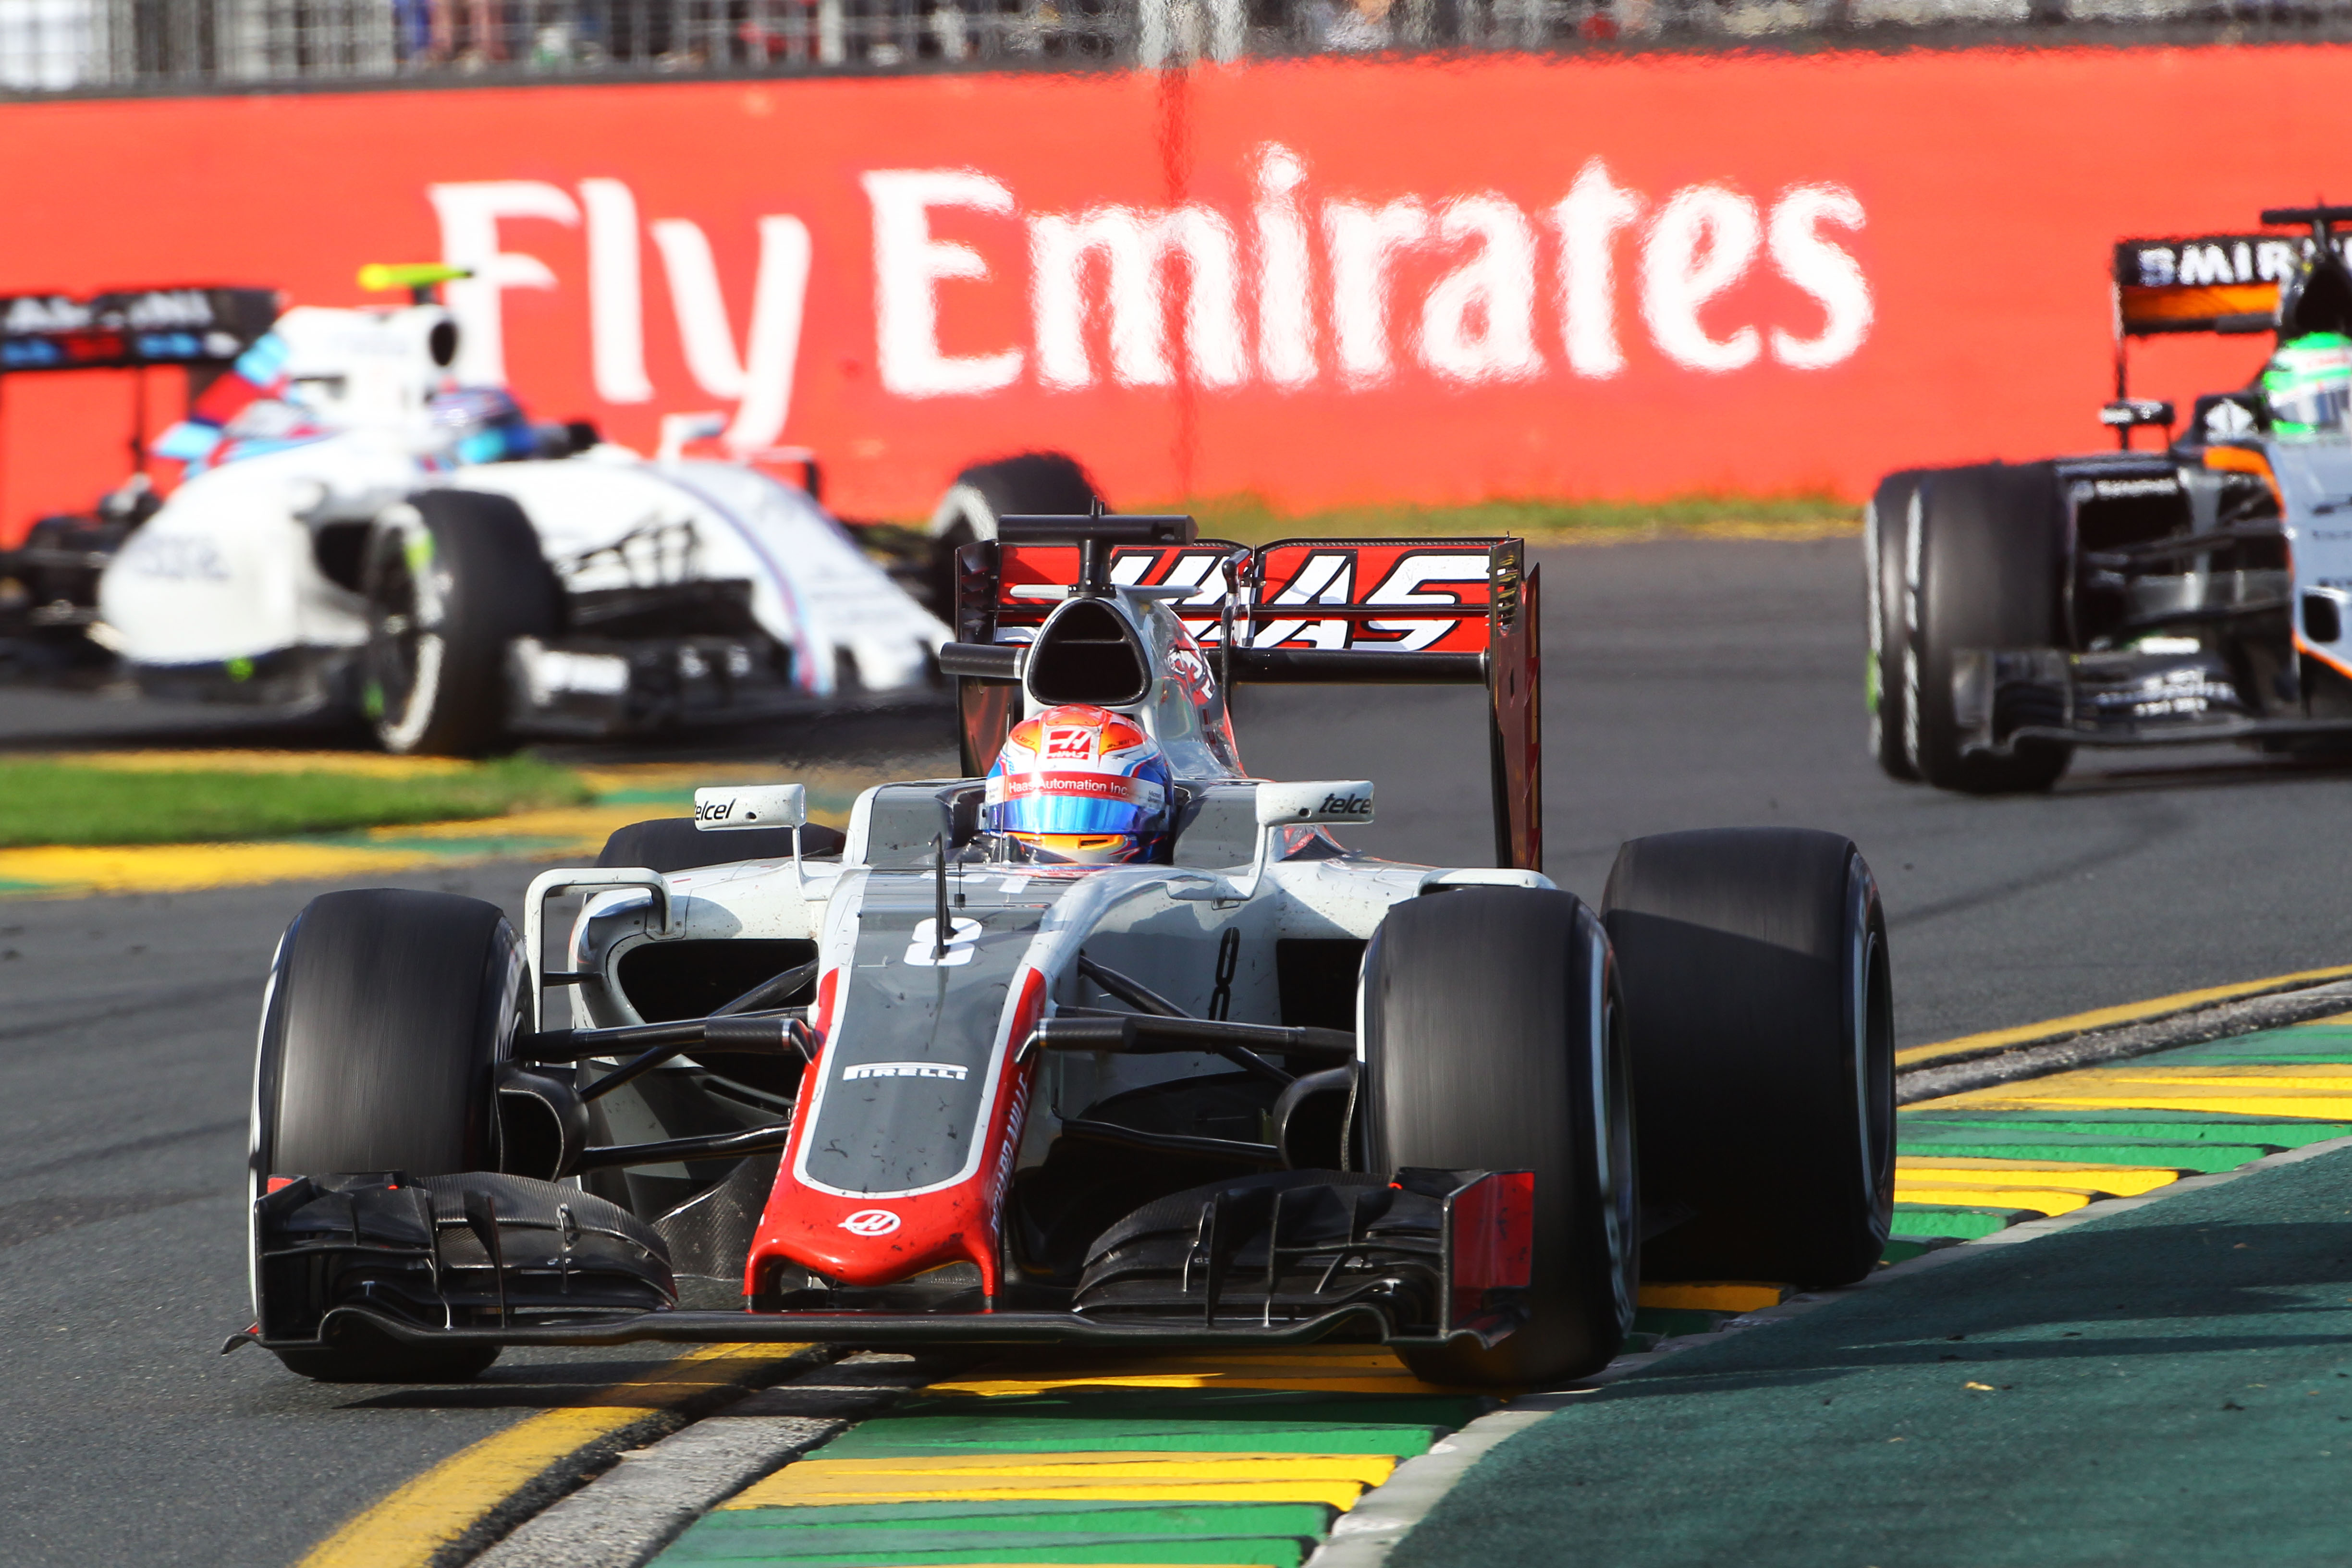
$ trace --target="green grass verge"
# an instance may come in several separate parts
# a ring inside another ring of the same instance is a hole
[[[1197,520],[1202,536],[1254,545],[1290,537],[1517,536],[1549,542],[1610,542],[1685,535],[1801,539],[1859,531],[1863,507],[1824,491],[1774,494],[1696,493],[1653,502],[1509,499],[1455,506],[1366,506],[1286,515],[1256,495],[1241,494],[1134,505],[1133,510],[1148,513],[1188,513]],[[920,522],[861,524],[858,539],[879,556],[910,565],[928,561],[930,543]]]
[[[576,773],[519,755],[455,771],[421,772],[407,777],[368,776],[344,772],[273,772],[138,771],[46,760],[0,761],[0,847],[239,841],[390,826],[500,816],[520,810],[584,804],[594,795]]]
[[[1776,495],[1694,494],[1654,502],[1509,499],[1457,506],[1398,506],[1347,508],[1294,516],[1278,512],[1257,496],[1204,497],[1169,510],[1191,510],[1203,535],[1253,545],[1287,537],[1503,535],[1536,540],[1607,542],[1692,533],[1828,534],[1859,528],[1862,507],[1829,493]]]

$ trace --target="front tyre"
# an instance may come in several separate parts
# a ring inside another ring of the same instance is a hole
[[[538,535],[517,502],[505,496],[451,489],[425,491],[380,515],[367,540],[362,576],[370,631],[362,660],[364,709],[381,743],[393,753],[477,755],[495,748],[504,734],[509,710],[508,652],[515,637],[552,636],[562,623],[562,592],[543,557]]]
[[[1360,1001],[1365,1076],[1357,1108],[1367,1169],[1381,1173],[1409,1166],[1534,1172],[1535,1239],[1529,1321],[1491,1350],[1460,1339],[1442,1348],[1402,1350],[1402,1359],[1423,1380],[1451,1384],[1528,1386],[1595,1372],[1617,1354],[1632,1321],[1640,1265],[1630,1078],[1609,941],[1599,921],[1573,894],[1544,889],[1465,888],[1409,900],[1390,910],[1367,951]]]
[[[1917,519],[1917,494],[1921,475],[1915,471],[1895,474],[1882,480],[1865,511],[1864,529],[1867,647],[1864,698],[1868,714],[1867,744],[1874,758],[1890,779],[1916,783],[1920,776],[1910,760],[1907,738],[1912,723],[1904,672],[1908,634],[1906,613],[1910,599],[1907,577],[1911,539]]]
[[[2063,646],[2065,520],[2053,467],[2038,464],[1994,465],[1937,472],[1920,479],[1906,636],[1906,700],[1911,706],[1908,760],[1920,777],[1937,787],[1975,794],[2029,793],[2049,789],[2071,760],[2071,746],[2045,742],[2020,742],[2009,755],[1967,751],[1953,689],[1958,657],[1964,650],[2042,648]],[[1995,694],[1995,727],[2004,731],[2011,722],[2059,722],[2063,712],[2007,712]]]
[[[1626,1000],[1649,1237],[1643,1257],[1648,1279],[1838,1285],[1865,1277],[1883,1254],[1890,1226],[1895,1152],[1892,991],[1884,921],[1874,882],[1858,850],[1842,836],[1810,830],[1750,828],[1681,832],[1633,840],[1621,848],[1602,900]]]
[[[525,974],[520,943],[499,908],[482,900],[434,892],[363,889],[314,899],[286,930],[273,963],[259,1034],[250,1131],[249,1200],[268,1192],[271,1178],[394,1171],[413,1178],[499,1169],[495,1072],[521,1026]],[[496,1347],[408,1347],[371,1336],[366,1341],[278,1353],[289,1370],[332,1382],[445,1382],[470,1378],[496,1359]]]

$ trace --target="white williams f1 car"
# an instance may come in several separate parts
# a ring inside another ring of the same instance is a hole
[[[956,556],[958,632],[940,663],[961,682],[965,777],[878,784],[858,799],[845,836],[806,825],[798,785],[701,791],[696,818],[625,827],[597,866],[547,871],[531,887],[520,940],[494,905],[445,894],[364,889],[314,900],[285,933],[267,993],[253,1106],[251,1253],[257,1342],[304,1375],[360,1382],[470,1376],[509,1344],[761,1341],[1278,1344],[1334,1338],[1391,1343],[1424,1377],[1517,1385],[1591,1371],[1618,1352],[1643,1277],[1839,1283],[1867,1274],[1887,1238],[1894,1163],[1890,979],[1878,897],[1855,847],[1833,833],[1754,828],[1673,834],[1625,845],[1597,912],[1540,874],[1538,583],[1516,540],[1294,541],[1254,550],[1195,541],[1190,518],[1005,516]],[[1369,781],[1260,782],[1243,772],[1224,700],[1236,682],[1464,682],[1487,690],[1498,867],[1441,868],[1374,859],[1332,837],[1373,816]],[[559,969],[541,966],[545,900],[587,893]],[[570,1027],[545,1016],[553,987],[572,998]]]
[[[139,482],[107,516],[46,520],[0,566],[19,585],[17,611],[29,631],[99,641],[152,693],[363,713],[389,750],[477,752],[514,733],[626,735],[688,721],[784,713],[846,695],[924,689],[947,628],[902,591],[817,502],[814,459],[792,453],[807,482],[788,484],[747,463],[685,458],[683,443],[708,431],[677,415],[654,460],[599,441],[590,426],[531,425],[505,391],[453,384],[457,327],[430,293],[450,268],[370,268],[372,286],[411,285],[415,302],[394,310],[285,310],[262,289],[173,289],[80,300],[47,297],[0,300],[0,371],[177,364],[213,377],[154,451],[189,465],[184,481],[159,508]]]

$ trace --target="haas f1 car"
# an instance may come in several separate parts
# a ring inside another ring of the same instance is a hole
[[[694,817],[624,828],[596,867],[549,870],[532,884],[520,939],[494,905],[434,892],[356,889],[315,899],[285,932],[268,985],[253,1100],[250,1255],[257,1342],[300,1374],[338,1381],[469,1376],[508,1345],[813,1339],[850,1343],[1282,1344],[1331,1338],[1389,1343],[1426,1377],[1514,1384],[1591,1371],[1619,1352],[1643,1278],[1850,1282],[1882,1256],[1893,1189],[1891,1008],[1886,939],[1873,877],[1850,841],[1826,831],[1698,830],[1627,843],[1597,912],[1540,874],[1538,579],[1517,540],[1294,541],[1253,549],[1195,540],[1191,518],[1003,516],[956,556],[958,638],[940,657],[960,685],[963,776],[874,786],[838,833],[807,823],[798,785],[703,790]],[[1244,682],[1460,683],[1486,689],[1497,866],[1444,868],[1375,859],[1334,837],[1373,819],[1370,782],[1267,783],[1243,772],[1225,694]],[[553,962],[541,962],[548,899],[583,899]]]
[[[90,517],[44,518],[18,549],[0,553],[19,650],[50,665],[119,667],[148,693],[364,717],[394,752],[478,752],[513,734],[613,735],[809,710],[843,696],[929,689],[945,626],[908,595],[817,503],[815,459],[798,450],[761,454],[797,484],[754,462],[687,458],[688,443],[716,432],[715,416],[670,415],[655,459],[602,441],[591,426],[531,424],[505,390],[454,383],[459,326],[433,292],[458,268],[366,268],[362,286],[410,286],[414,302],[395,309],[283,309],[270,289],[182,288],[97,296],[0,298],[0,378],[51,370],[181,368],[191,376],[190,416],[154,440],[151,455],[185,463],[182,483],[163,500],[141,473]]]
[[[2121,450],[2045,461],[1897,472],[1878,486],[1865,523],[1870,747],[1890,776],[1980,794],[2047,788],[2078,746],[2134,746],[2233,739],[2274,751],[2341,750],[2352,743],[2352,281],[2332,226],[2352,218],[2352,207],[2265,210],[2274,232],[2121,241],[2115,249],[2117,396],[2101,411]],[[2279,351],[2252,386],[2200,396],[2181,435],[2158,452],[2130,449],[2134,427],[2175,424],[2171,404],[2126,396],[2126,347],[2140,336],[2204,331],[2274,334]]]

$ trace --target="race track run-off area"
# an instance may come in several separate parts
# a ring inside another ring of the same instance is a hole
[[[307,1384],[259,1352],[215,1353],[247,1320],[239,1197],[255,1012],[270,942],[318,882],[0,902],[0,1237],[9,1266],[0,1320],[16,1358],[0,1458],[0,1563],[1052,1563],[1458,1564],[2307,1563],[2339,1555],[2352,1498],[2352,1026],[2321,1017],[1911,1103],[1903,1111],[1893,1261],[1864,1288],[1805,1299],[1767,1280],[1650,1291],[1634,1354],[1591,1387],[1496,1399],[1419,1385],[1389,1356],[1356,1346],[1255,1355],[838,1357],[824,1347],[679,1359],[658,1349],[510,1353],[472,1386],[396,1390]],[[1859,550],[1829,542],[1682,542],[1543,552],[1549,871],[1592,900],[1622,838],[1695,826],[1786,823],[1849,832],[1877,872],[1891,923],[1901,1047],[2347,963],[2352,901],[2334,867],[2346,774],[2229,752],[2086,760],[2048,797],[1971,801],[1885,782],[1862,753]],[[1263,776],[1377,780],[1376,853],[1477,865],[1487,836],[1475,696],[1413,689],[1353,698],[1305,689],[1242,695],[1243,756]],[[384,879],[518,902],[530,866],[428,864]]]

